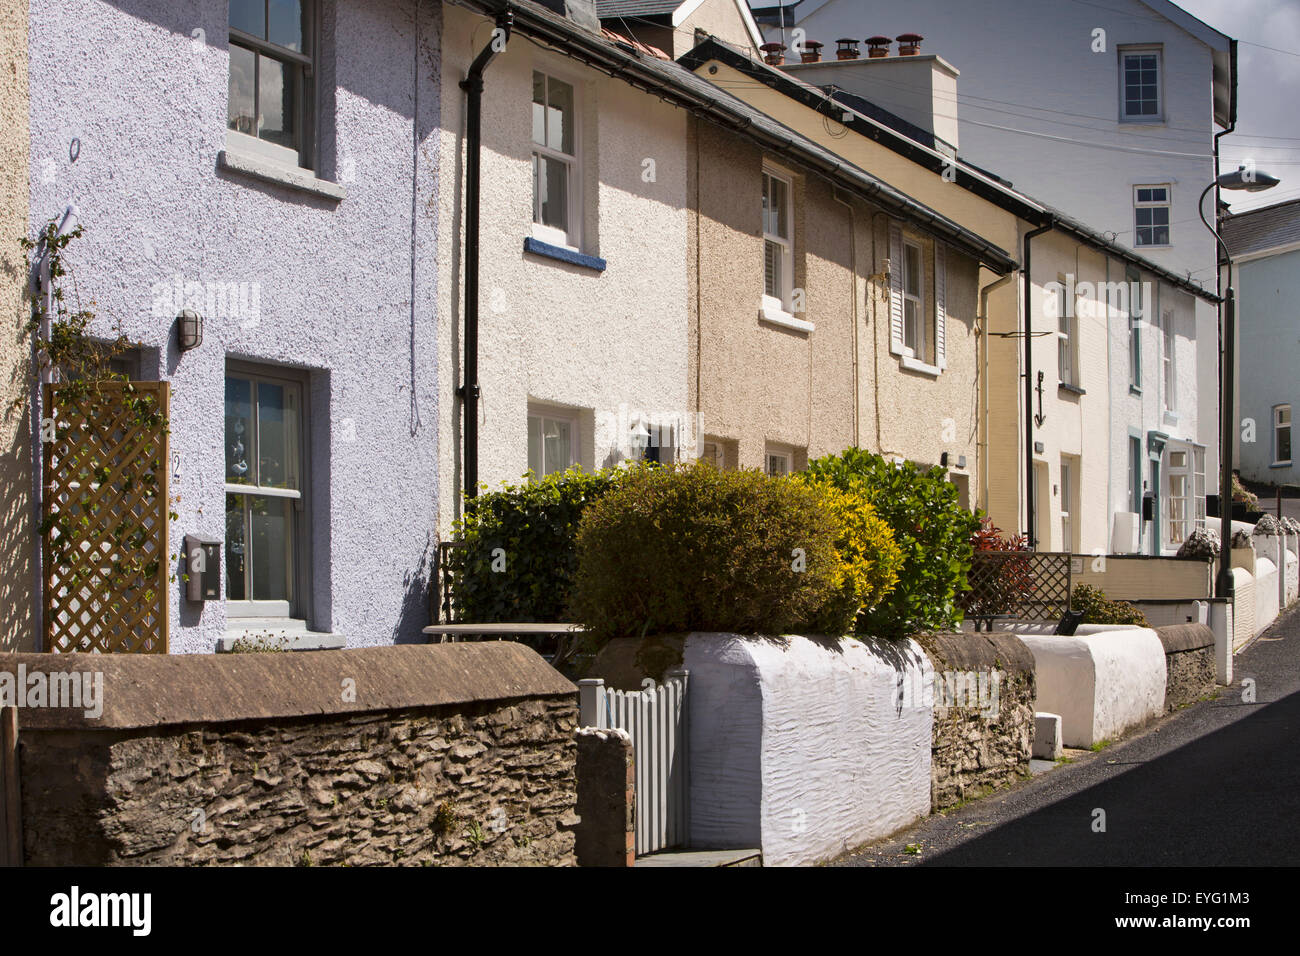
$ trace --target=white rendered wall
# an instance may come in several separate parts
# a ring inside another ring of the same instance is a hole
[[[530,401],[562,406],[579,418],[579,461],[587,470],[620,463],[617,440],[598,425],[638,412],[647,416],[686,415],[688,397],[686,112],[516,35],[486,71],[483,99],[479,361],[479,480],[494,488],[502,481],[518,482],[528,467],[527,416]],[[441,505],[444,524],[459,511],[462,449],[460,404],[454,390],[463,380],[463,244],[457,236],[463,204],[465,96],[457,87],[470,63],[492,36],[492,21],[447,4],[443,34],[441,154],[444,172],[439,195],[439,233],[449,254],[439,257],[439,356],[443,404],[440,409]],[[524,239],[532,234],[532,76],[538,69],[570,82],[576,89],[584,219],[581,252],[607,260],[604,272],[523,252]]]
[[[1037,692],[1035,710],[1061,714],[1064,744],[1073,747],[1086,747],[1103,740],[1114,739],[1129,729],[1163,713],[1167,666],[1163,646],[1153,629],[1126,627],[1101,630],[1069,637],[1030,633],[1017,629],[1017,633],[1034,654]]]
[[[765,865],[796,865],[817,862],[893,832],[929,813],[932,716],[930,702],[922,697],[899,699],[899,687],[933,688],[933,667],[916,642],[894,643],[788,636],[774,638],[721,634],[691,634],[684,648],[684,667],[690,672],[690,837],[692,845],[717,848],[761,847]]]

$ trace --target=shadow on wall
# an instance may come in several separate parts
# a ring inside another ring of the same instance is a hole
[[[35,628],[32,588],[34,569],[34,531],[31,518],[29,416],[28,410],[19,411],[8,405],[0,416],[7,439],[0,462],[0,489],[4,489],[0,508],[0,640],[0,652],[31,652],[41,650]]]
[[[431,537],[426,534],[426,541],[416,567],[407,571],[403,578],[405,590],[398,620],[392,631],[393,644],[420,644],[426,642],[422,628],[431,623],[430,618],[429,590],[432,584],[436,550]]]

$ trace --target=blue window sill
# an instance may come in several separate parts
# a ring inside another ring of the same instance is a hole
[[[524,252],[549,258],[601,272],[605,271],[607,264],[605,259],[588,255],[544,242],[527,236],[524,240]]]
[[[1271,469],[1289,469],[1293,466],[1291,460],[1286,462],[1270,464],[1268,467]]]

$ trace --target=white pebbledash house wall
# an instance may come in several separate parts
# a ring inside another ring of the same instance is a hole
[[[657,450],[662,459],[694,456],[693,428],[688,411],[686,112],[516,33],[484,74],[483,112],[479,358],[479,481],[491,488],[520,481],[531,466],[539,473],[579,464],[589,471],[639,457],[636,434],[676,446]],[[464,202],[465,96],[457,86],[492,35],[493,21],[462,8],[444,4],[442,83],[444,94],[439,149],[445,176],[438,200],[439,232],[445,251],[438,263],[441,461],[439,496],[444,520],[460,516],[463,505],[463,407],[455,391],[462,382],[464,237],[460,230]],[[570,194],[567,230],[534,222],[534,151],[567,165]],[[565,107],[571,92],[574,103],[573,139],[535,145],[534,89],[543,76],[560,105],[550,111],[555,132],[571,120]]]
[[[924,36],[922,54],[939,54],[960,72],[956,101],[948,97],[945,127],[959,128],[958,155],[1011,181],[1016,187],[1061,209],[1175,273],[1188,274],[1213,292],[1216,276],[1214,241],[1197,218],[1196,199],[1214,176],[1213,135],[1232,119],[1234,42],[1166,0],[1121,0],[1101,5],[1062,0],[1034,2],[953,3],[948,0],[913,0],[904,6],[863,0],[802,0],[787,14],[809,39],[829,44],[839,37],[894,36],[913,31]],[[1180,450],[1182,442],[1202,448],[1206,475],[1217,474],[1217,311],[1210,301],[1189,297],[1190,318],[1177,302],[1172,343],[1176,385],[1172,414],[1166,414],[1163,396],[1149,394],[1163,360],[1164,330],[1157,323],[1169,307],[1167,296],[1140,329],[1143,383],[1133,392],[1128,371],[1129,332],[1122,322],[1112,324],[1110,395],[1112,415],[1109,509],[1113,514],[1129,509],[1129,430],[1140,432],[1144,488],[1158,492],[1165,516],[1172,510],[1182,472],[1158,447]],[[1156,54],[1155,112],[1132,120],[1122,116],[1122,56],[1140,51]],[[910,87],[874,67],[852,91],[909,119]],[[1162,198],[1136,192],[1141,187],[1167,188],[1168,233],[1139,244],[1136,201]],[[1142,551],[1170,545],[1167,526],[1143,536]],[[780,39],[780,27],[763,25],[767,39]],[[1113,550],[1128,550],[1124,540],[1111,540]]]
[[[171,490],[177,497],[169,551],[179,555],[186,533],[222,541],[222,599],[193,604],[176,582],[170,593],[171,652],[206,652],[247,632],[298,635],[301,643],[371,645],[418,639],[427,617],[426,583],[437,552],[438,406],[433,267],[438,253],[431,214],[437,168],[439,7],[407,0],[307,2],[316,24],[291,41],[296,29],[277,19],[278,56],[310,59],[315,99],[306,161],[255,135],[280,121],[280,97],[233,108],[231,9],[244,14],[258,5],[205,0],[180,5],[160,0],[33,0],[30,7],[30,227],[33,232],[73,202],[86,233],[68,249],[78,293],[101,317],[91,329],[108,335],[113,318],[143,347],[129,371],[140,378],[171,380]],[[227,521],[228,481],[259,461],[246,447],[232,459],[239,392],[257,377],[265,428],[262,466],[282,454],[297,480],[264,475],[268,516]],[[230,595],[242,541],[267,557],[245,595],[266,604],[241,606]],[[187,306],[205,318],[199,348],[178,352],[174,317]],[[269,450],[280,416],[300,434]],[[227,130],[232,111],[253,135]],[[275,66],[263,67],[264,94]],[[252,61],[246,45],[235,64]]]

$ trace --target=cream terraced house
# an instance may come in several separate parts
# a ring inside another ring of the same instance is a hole
[[[948,318],[944,344],[950,358],[958,349],[971,355],[969,371],[939,370],[935,378],[960,394],[970,387],[975,503],[1004,531],[1030,531],[1039,549],[1097,552],[1176,548],[1179,536],[1204,516],[1203,476],[1196,441],[1195,370],[1205,345],[1197,341],[1193,298],[1215,301],[1215,296],[953,155],[943,137],[942,117],[915,107],[905,119],[861,97],[827,92],[805,79],[853,65],[842,60],[780,69],[738,53],[727,45],[707,40],[681,60],[699,75],[1002,249],[1015,250],[1017,268],[1009,277],[983,267],[971,281],[976,293],[968,332]],[[918,374],[935,374],[897,345],[893,316],[914,298],[893,263],[911,254],[893,236],[875,236],[876,250],[888,250],[890,279],[877,272],[863,301],[862,337],[890,343],[876,380],[890,398],[877,404],[883,435],[900,434],[915,444],[926,440],[926,413],[903,397],[916,386],[893,386]],[[907,64],[922,105],[956,70],[936,57]],[[1112,378],[1130,367],[1121,348],[1134,350],[1149,382],[1128,403],[1112,402]],[[1151,308],[1130,334],[1127,285],[1112,296],[1106,283],[1134,280],[1149,291]],[[1145,456],[1136,462],[1143,485],[1111,463],[1118,450],[1128,454],[1130,433],[1141,436]],[[1026,314],[1031,335],[1029,392],[1024,379]],[[935,449],[903,456],[936,464]],[[1150,520],[1142,521],[1142,497],[1151,493]],[[1027,287],[1024,270],[1027,250],[1033,273]]]
[[[443,4],[441,166],[447,176],[438,198],[438,230],[445,252],[438,261],[441,468],[439,496],[445,526],[463,513],[467,407],[477,408],[478,484],[492,488],[579,465],[588,471],[646,457],[669,461],[694,451],[694,437],[688,412],[686,111],[594,66],[593,62],[656,58],[602,32],[590,5],[568,5],[569,17],[536,3],[514,3],[510,33],[483,72],[479,289],[477,333],[478,397],[467,406],[461,387],[466,381],[466,134],[469,99],[457,86],[493,38],[504,3]]]

